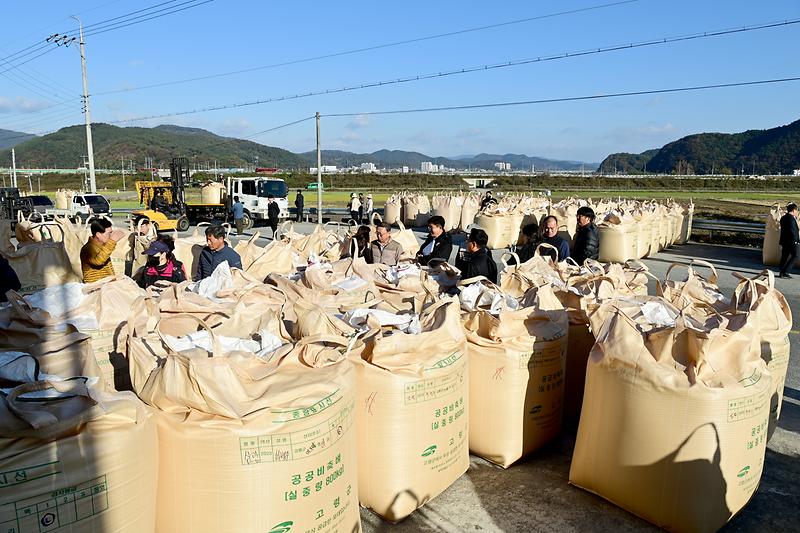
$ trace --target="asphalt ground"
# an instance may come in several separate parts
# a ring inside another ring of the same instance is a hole
[[[645,531],[657,528],[599,497],[568,484],[568,477],[575,436],[575,428],[564,430],[557,440],[507,469],[503,469],[475,456],[470,456],[470,469],[450,487],[400,523],[390,524],[368,510],[361,509],[362,523],[365,532],[448,532],[481,531],[527,532],[540,531]],[[792,279],[776,279],[776,286],[785,295],[795,317],[790,335],[791,352],[781,417],[774,435],[769,442],[760,486],[748,505],[724,527],[723,531],[750,531],[793,532],[800,531],[798,510],[800,506],[800,335],[797,318],[800,314],[800,272]],[[669,248],[643,261],[657,278],[662,279],[673,262],[686,263],[692,259],[703,259],[715,265],[719,274],[718,284],[724,293],[731,294],[737,283],[734,272],[752,276],[762,272],[761,251],[757,249],[689,243]],[[295,229],[306,234],[313,228],[313,224],[299,224]],[[271,236],[271,230],[259,227],[247,232],[246,239],[255,231]],[[455,244],[463,243],[463,235],[454,237]],[[420,241],[425,233],[415,230]],[[265,244],[270,240],[262,237],[259,242]],[[494,254],[497,260],[502,252],[496,250]],[[234,244],[240,237],[232,236]]]

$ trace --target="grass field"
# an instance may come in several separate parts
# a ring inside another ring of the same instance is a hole
[[[751,221],[762,221],[770,206],[775,203],[784,204],[791,200],[797,200],[800,196],[791,198],[784,192],[712,191],[651,190],[646,191],[578,190],[552,190],[552,199],[556,201],[569,197],[591,198],[595,200],[606,198],[623,198],[645,200],[655,199],[660,200],[672,198],[680,202],[694,201],[697,218],[725,219]],[[101,193],[111,200],[113,208],[132,209],[139,207],[135,191],[120,191],[102,190]],[[348,205],[351,190],[328,190],[323,193],[323,206],[331,208],[344,208]],[[373,192],[374,206],[381,209],[392,192],[387,191]],[[304,191],[306,209],[316,207],[317,196],[315,191]],[[200,194],[199,189],[189,189],[187,193],[187,202],[199,202]],[[289,205],[293,205],[295,193],[292,189],[289,198]],[[430,196],[439,191],[427,190],[423,192]],[[54,199],[55,192],[43,192]]]

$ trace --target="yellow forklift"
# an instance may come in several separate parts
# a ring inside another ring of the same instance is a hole
[[[143,217],[148,217],[158,231],[166,231],[175,230],[183,232],[189,230],[190,222],[186,215],[186,208],[184,187],[189,175],[188,160],[184,158],[173,158],[170,167],[170,181],[136,181],[136,187],[139,201],[143,208],[131,211],[131,217],[134,223]]]

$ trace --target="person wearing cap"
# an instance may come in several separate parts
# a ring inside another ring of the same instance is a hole
[[[349,204],[349,209],[352,220],[359,221],[359,211],[361,207],[361,202],[359,201],[356,193],[351,193],[351,197]]]
[[[152,242],[145,253],[148,257],[147,263],[145,267],[141,278],[138,283],[142,288],[146,288],[160,281],[179,283],[187,279],[184,265],[173,256],[174,240],[169,235],[162,235]]]
[[[372,223],[372,216],[374,209],[373,199],[372,194],[367,194],[366,199],[366,206],[364,211],[367,218],[367,223],[370,224]]]
[[[483,229],[477,228],[472,228],[467,238],[466,247],[466,254],[464,258],[459,257],[456,261],[456,266],[461,272],[461,279],[467,279],[482,276],[486,278],[493,283],[497,283],[498,268],[492,257],[491,252],[487,249],[488,239],[488,235]]]
[[[574,238],[571,256],[580,266],[587,259],[597,260],[599,256],[599,237],[597,228],[594,223],[595,217],[594,211],[589,206],[581,206],[577,212],[577,230]]]

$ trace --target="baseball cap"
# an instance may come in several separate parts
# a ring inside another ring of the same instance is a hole
[[[169,246],[165,243],[161,241],[155,240],[157,241],[152,242],[148,248],[144,253],[151,256],[156,254],[169,252],[170,250]]]

